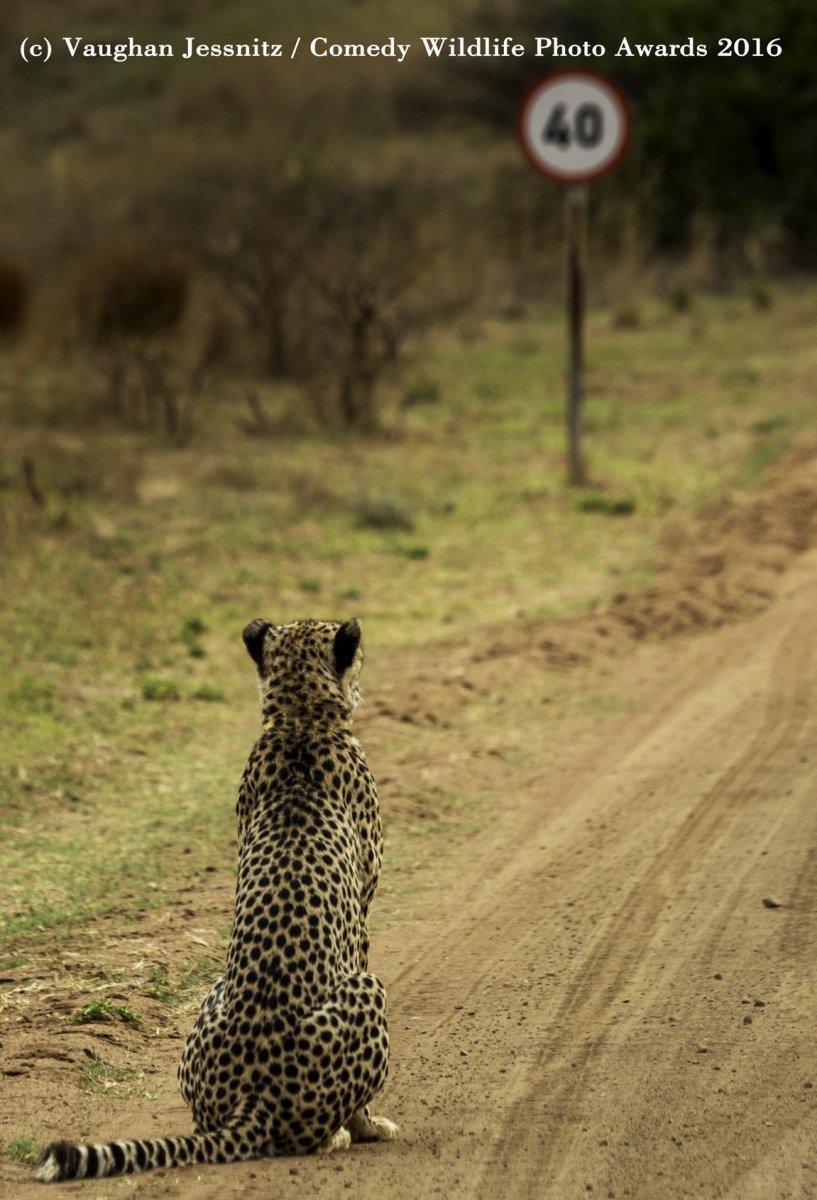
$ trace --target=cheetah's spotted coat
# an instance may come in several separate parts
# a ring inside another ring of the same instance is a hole
[[[358,678],[362,662],[359,624],[305,620],[279,626],[257,619],[244,629],[244,642],[258,669],[263,729],[245,768],[237,801],[239,861],[234,924],[225,973],[208,994],[184,1049],[179,1071],[182,1095],[194,1113],[195,1135],[82,1146],[54,1142],[42,1153],[36,1176],[45,1181],[128,1173],[153,1167],[242,1160],[267,1155],[335,1150],[360,1140],[391,1140],[397,1129],[390,1121],[369,1115],[368,1104],[383,1086],[389,1065],[384,986],[368,970],[367,916],[382,861],[382,837],[375,785],[350,724],[359,700]]]

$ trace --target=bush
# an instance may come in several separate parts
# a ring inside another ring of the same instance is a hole
[[[310,163],[294,174],[269,164],[197,177],[165,200],[166,216],[221,284],[254,340],[258,364],[266,378],[295,382],[305,400],[297,410],[322,428],[369,432],[382,424],[383,382],[398,362],[407,340],[441,316],[454,312],[467,293],[462,271],[450,270],[446,279],[438,264],[449,264],[455,239],[443,236],[439,228],[441,198],[438,186],[414,180],[375,183],[324,171]],[[278,426],[265,413],[258,390],[251,385],[245,393],[250,412],[247,431],[259,435],[274,435]]]
[[[76,287],[77,322],[81,339],[91,344],[103,384],[96,414],[132,428],[159,430],[180,446],[188,441],[193,428],[194,407],[205,363],[192,376],[182,368],[174,338],[186,312],[191,284],[191,266],[182,254],[127,243],[104,246],[89,260]]]
[[[293,373],[319,425],[367,433],[382,425],[384,380],[401,359],[406,344],[442,317],[451,315],[464,302],[464,294],[431,269],[447,259],[435,229],[434,200],[422,188],[392,184],[364,185],[351,181],[328,188],[309,261],[296,292],[289,332]]]
[[[185,313],[190,289],[190,270],[187,261],[178,253],[158,251],[133,244],[116,244],[103,247],[94,255],[84,269],[77,288],[78,315],[81,332],[97,345],[109,345],[128,337],[142,338],[176,329]]]

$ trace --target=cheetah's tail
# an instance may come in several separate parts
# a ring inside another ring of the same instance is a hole
[[[222,1130],[213,1133],[145,1140],[116,1141],[102,1144],[78,1145],[61,1141],[51,1143],[43,1150],[35,1172],[35,1179],[48,1183],[76,1179],[129,1174],[159,1167],[174,1168],[196,1163],[225,1163],[259,1157],[262,1152],[249,1138],[237,1136],[237,1130]]]

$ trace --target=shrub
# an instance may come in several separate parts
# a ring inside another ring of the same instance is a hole
[[[81,339],[94,347],[96,365],[102,377],[103,389],[96,414],[131,427],[161,431],[177,445],[186,444],[192,432],[195,402],[207,364],[203,358],[192,373],[183,369],[174,339],[187,309],[191,283],[190,262],[179,253],[124,243],[102,247],[87,263],[76,289],[77,323]]]
[[[77,297],[81,332],[91,341],[103,345],[128,337],[143,338],[175,329],[183,317],[189,297],[190,271],[186,259],[177,253],[156,251],[139,245],[122,243],[103,247],[88,262],[78,284]]]

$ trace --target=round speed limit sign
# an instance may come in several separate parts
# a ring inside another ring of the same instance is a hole
[[[566,184],[581,184],[600,177],[614,167],[626,151],[630,132],[629,110],[623,95],[616,86],[603,76],[594,72],[578,70],[553,73],[533,87],[522,102],[518,117],[518,135],[525,155],[535,168],[552,179]]]

